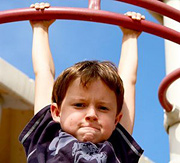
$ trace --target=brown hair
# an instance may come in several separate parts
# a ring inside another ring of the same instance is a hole
[[[112,62],[106,61],[101,62],[99,61],[82,61],[84,62],[79,62],[77,63],[73,66],[68,68],[61,73],[56,80],[54,84],[52,95],[52,102],[56,102],[58,106],[60,106],[65,96],[67,90],[69,86],[75,79],[80,78],[81,83],[84,87],[85,86],[89,83],[99,78],[115,93],[117,102],[117,114],[121,112],[124,96],[124,92],[123,83],[119,75],[118,76],[118,71],[116,67]]]

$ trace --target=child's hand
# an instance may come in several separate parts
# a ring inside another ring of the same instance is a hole
[[[48,27],[56,20],[46,20],[38,21],[30,20],[30,25],[31,23],[32,28],[39,27],[46,29],[50,28]],[[41,2],[43,3],[39,3],[31,4],[31,6],[29,7],[34,8],[37,10],[45,10],[45,8],[49,8],[51,6],[49,5],[51,4],[47,3]]]
[[[145,16],[140,14],[141,13],[132,12],[128,12],[123,15],[125,15],[129,17],[134,20],[139,21],[146,19],[145,18]],[[125,28],[120,26],[121,29],[124,35],[128,35],[132,36],[137,37],[141,34],[141,32],[129,29]]]
[[[126,15],[134,20],[138,20],[138,21],[146,19],[145,18],[145,16],[140,14],[141,13],[132,12],[128,12],[123,15]]]
[[[44,8],[49,8],[51,6],[49,5],[51,4],[42,2],[40,3],[31,4],[31,6],[29,7],[34,8],[37,10],[41,9],[42,10],[46,9]]]

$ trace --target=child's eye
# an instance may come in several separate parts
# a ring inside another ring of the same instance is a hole
[[[85,107],[85,104],[81,103],[75,103],[74,106],[78,108],[82,108]]]
[[[109,109],[108,108],[104,106],[100,106],[99,109],[104,111],[108,111]]]

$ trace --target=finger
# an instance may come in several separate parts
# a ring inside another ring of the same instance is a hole
[[[34,8],[38,10],[39,8],[40,10],[40,4],[39,3],[35,3],[35,7]]]
[[[35,6],[35,4],[31,4],[30,7],[30,8],[34,8]]]
[[[45,3],[45,8],[49,8],[50,6],[50,4],[49,3]]]
[[[131,14],[131,18],[135,20],[136,18],[137,20],[137,16],[136,12],[131,12],[132,16]]]
[[[145,20],[145,16],[140,14],[141,13],[137,13],[137,20]]]
[[[139,13],[136,14],[136,19],[139,20],[141,20],[141,14]]]
[[[145,20],[145,16],[143,15],[141,15],[141,19],[144,20]]]
[[[45,3],[43,2],[41,2],[40,5],[39,5],[41,10],[45,9]]]
[[[130,12],[128,12],[124,14],[130,17],[132,16],[132,12],[128,11]]]

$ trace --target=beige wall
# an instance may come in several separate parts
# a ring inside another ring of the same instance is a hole
[[[9,109],[3,108],[2,110],[2,114],[0,128],[0,162],[5,163],[25,163],[26,161],[25,154],[24,150],[22,146],[18,140],[19,135],[27,123],[31,118],[33,115],[33,111],[31,110],[25,110]]]

